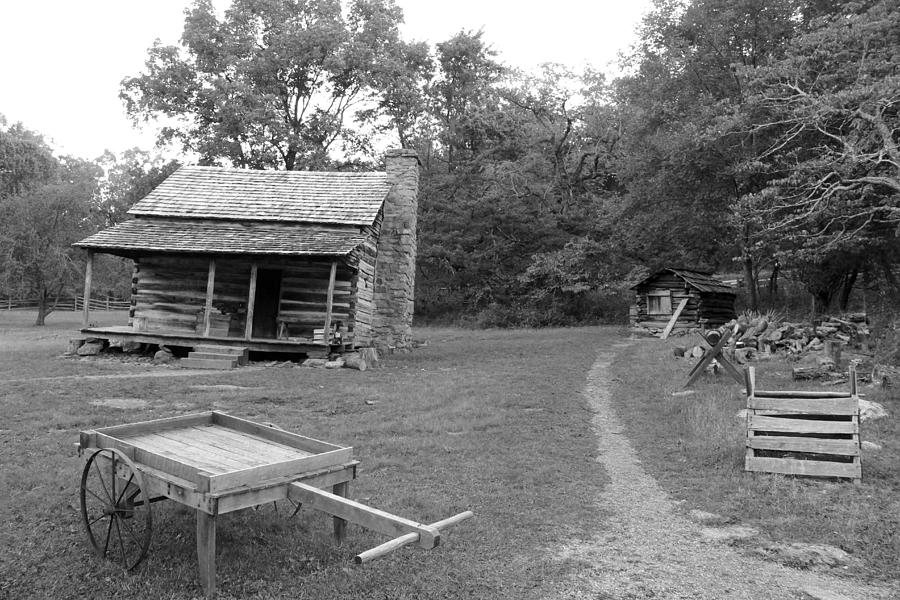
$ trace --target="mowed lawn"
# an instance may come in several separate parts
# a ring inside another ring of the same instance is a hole
[[[169,501],[154,505],[153,541],[146,561],[131,574],[98,559],[89,551],[78,511],[77,489],[82,466],[74,447],[80,430],[215,409],[352,447],[361,464],[350,496],[370,505],[426,523],[469,509],[477,516],[448,531],[439,548],[429,551],[408,547],[362,567],[352,564],[353,555],[387,540],[351,524],[343,547],[333,544],[329,516],[306,508],[289,521],[284,506],[243,511],[220,517],[218,532],[218,598],[542,598],[566,592],[572,584],[569,575],[582,566],[559,551],[574,539],[588,539],[604,526],[595,501],[607,478],[595,460],[596,444],[590,429],[590,411],[580,393],[597,348],[606,347],[620,334],[614,329],[592,328],[509,331],[416,330],[422,346],[412,353],[389,356],[381,368],[367,371],[286,368],[248,369],[190,377],[71,378],[62,376],[175,371],[106,359],[80,359],[61,356],[79,321],[74,314],[51,314],[46,328],[30,328],[30,318],[0,312],[0,598],[190,598],[198,596],[194,514]],[[107,400],[124,400],[145,407],[125,410],[103,405]]]

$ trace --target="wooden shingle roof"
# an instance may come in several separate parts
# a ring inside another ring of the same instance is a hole
[[[299,227],[295,224],[210,221],[179,219],[140,218],[127,221],[101,231],[74,244],[83,248],[99,249],[116,254],[128,255],[140,251],[151,251],[202,254],[252,254],[308,256],[345,256],[366,240],[366,236],[357,229],[346,227],[307,226]]]
[[[653,280],[663,274],[670,273],[683,280],[689,285],[701,292],[729,294],[736,295],[733,287],[723,282],[712,277],[709,272],[690,269],[678,268],[665,268],[644,279],[644,280],[632,287],[632,289],[647,285]]]
[[[186,166],[180,168],[129,210],[130,214],[140,217],[154,217],[314,223],[367,226],[373,223],[390,188],[384,172],[366,173],[316,172],[255,170],[195,166]]]

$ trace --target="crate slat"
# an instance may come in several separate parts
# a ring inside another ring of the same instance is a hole
[[[775,473],[789,475],[848,478],[859,484],[861,480],[861,458],[859,428],[859,398],[857,392],[855,369],[850,368],[850,392],[780,391],[760,391],[755,389],[755,371],[751,366],[745,373],[748,412],[745,463],[745,471]]]
[[[847,456],[858,456],[860,452],[857,442],[853,440],[843,440],[781,436],[755,436],[747,439],[747,447],[758,450],[773,450],[789,452],[828,454]]]
[[[781,474],[826,477],[839,477],[857,479],[861,478],[861,466],[857,463],[810,460],[802,460],[786,458],[752,457],[747,459],[745,467],[747,471],[775,473]]]

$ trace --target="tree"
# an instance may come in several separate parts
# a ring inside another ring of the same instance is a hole
[[[815,293],[818,309],[826,309],[837,288],[853,282],[858,269],[879,264],[890,274],[891,265],[883,261],[897,261],[897,253],[884,250],[896,247],[900,214],[900,77],[897,60],[900,55],[900,15],[893,1],[848,3],[839,13],[814,19],[808,31],[796,38],[781,59],[754,73],[751,79],[754,95],[751,105],[753,132],[767,135],[771,142],[753,160],[772,174],[770,183],[751,198],[751,206],[763,223],[756,238],[780,247],[786,263],[800,266],[807,286]],[[847,261],[847,255],[868,257]]]
[[[340,0],[235,0],[220,21],[210,0],[197,0],[187,13],[181,47],[155,44],[149,51],[145,74],[123,80],[120,94],[133,120],[163,119],[177,122],[161,129],[160,142],[179,141],[185,149],[199,153],[203,162],[212,165],[224,160],[241,167],[258,168],[312,169],[328,164],[332,150],[354,151],[366,147],[365,136],[353,126],[354,115],[373,117],[372,107],[381,103],[402,131],[406,127],[404,98],[415,85],[397,79],[409,63],[412,81],[425,67],[420,47],[404,45],[398,36],[402,13],[391,0],[352,0],[344,17]],[[388,89],[383,97],[379,88]]]
[[[143,198],[182,165],[177,160],[165,158],[137,148],[132,148],[117,156],[108,151],[97,160],[105,173],[100,186],[100,209],[103,213],[104,226],[111,226],[127,218],[126,213],[135,203]]]
[[[0,273],[7,289],[15,289],[37,299],[38,305],[35,325],[44,325],[46,317],[55,308],[55,302],[66,288],[78,280],[77,251],[70,245],[97,229],[96,213],[93,209],[98,193],[98,182],[102,171],[93,163],[70,157],[59,158],[56,176],[51,180],[33,186],[25,192],[0,201]]]
[[[748,135],[734,135],[734,127],[718,122],[726,115],[740,114],[747,99],[747,76],[780,55],[797,27],[802,2],[795,0],[696,0],[689,2],[659,0],[645,19],[640,41],[631,63],[632,72],[616,82],[616,96],[622,115],[623,139],[620,148],[620,175],[628,191],[624,216],[634,224],[621,232],[623,250],[634,259],[654,269],[667,264],[692,264],[717,268],[737,254],[743,267],[751,307],[756,308],[756,279],[763,253],[750,240],[753,216],[740,209],[747,195],[757,191],[766,180],[746,165],[744,160],[760,141]]]
[[[25,128],[20,122],[5,129],[7,120],[0,114],[0,201],[4,198],[22,193],[53,176],[57,165],[50,149],[40,135]]]

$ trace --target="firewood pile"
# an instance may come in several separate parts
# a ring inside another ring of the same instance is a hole
[[[733,335],[723,353],[728,358],[739,364],[768,359],[778,355],[798,364],[793,370],[793,379],[828,379],[835,383],[846,381],[847,362],[852,359],[858,366],[859,378],[864,381],[868,378],[866,373],[872,371],[871,356],[869,352],[869,337],[871,333],[865,313],[851,313],[838,316],[825,317],[817,323],[787,322],[762,315],[754,316],[743,315],[719,328],[720,336],[726,331],[732,331]],[[700,357],[705,351],[705,345],[699,344],[693,347],[675,349],[676,356]]]

